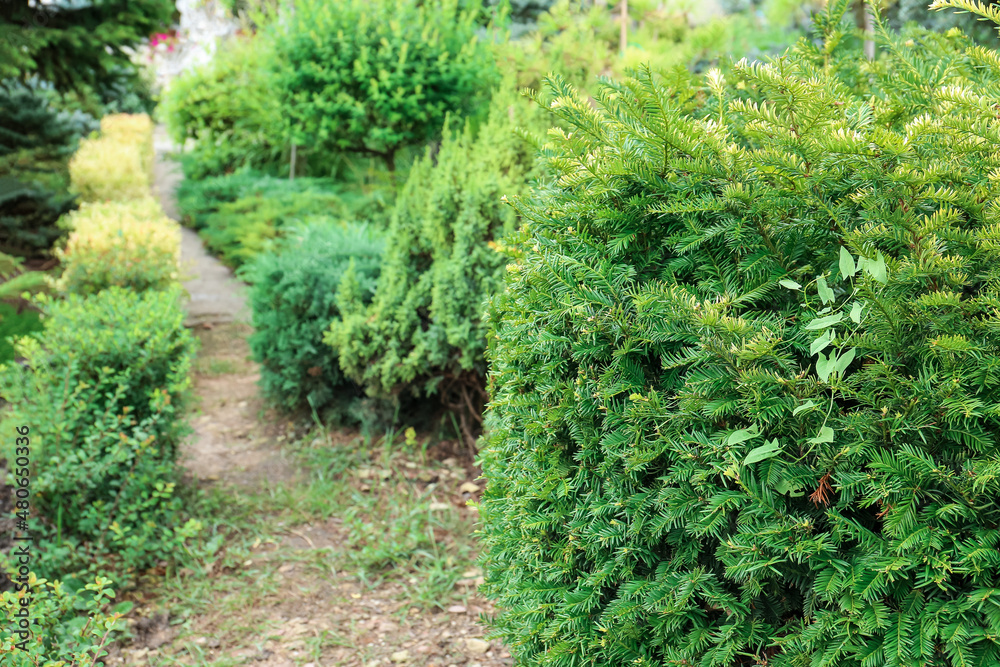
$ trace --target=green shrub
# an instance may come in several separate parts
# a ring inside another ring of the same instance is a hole
[[[187,179],[200,179],[244,168],[267,170],[287,169],[279,128],[282,120],[281,109],[269,78],[268,61],[269,57],[268,42],[260,37],[234,37],[220,45],[211,62],[177,77],[164,94],[162,111],[173,139],[181,145],[189,139],[195,144],[181,162]]]
[[[0,176],[0,252],[13,254],[23,257],[37,257],[47,255],[52,247],[66,233],[57,223],[60,217],[76,208],[75,196],[70,195],[64,190],[53,190],[33,180],[23,180],[9,176]]]
[[[345,0],[333,3],[322,0],[302,0],[284,25],[275,25],[274,42],[275,89],[286,128],[296,145],[311,145],[383,157],[390,171],[395,168],[395,155],[402,146],[421,145],[439,135],[447,113],[467,114],[476,111],[493,81],[495,68],[487,50],[475,37],[477,10],[470,9],[475,3],[456,0]]]
[[[378,222],[383,216],[382,192],[377,190],[370,196],[350,190],[327,179],[300,178],[291,180],[249,173],[241,173],[182,184],[178,194],[179,207],[186,224],[199,230],[208,248],[232,266],[238,266],[251,259],[264,249],[270,241],[279,237],[291,225],[319,216],[364,217]]]
[[[436,155],[429,153],[414,166],[394,210],[386,238],[386,253],[375,297],[370,305],[355,303],[344,306],[342,317],[334,321],[326,340],[333,346],[348,377],[365,386],[371,396],[388,396],[403,392],[424,396],[438,392],[448,405],[459,406],[463,419],[478,417],[478,408],[469,409],[465,401],[481,402],[485,371],[485,334],[481,321],[484,298],[499,289],[507,259],[492,242],[513,230],[517,221],[513,211],[500,200],[504,195],[525,191],[534,163],[534,150],[512,131],[517,124],[531,124],[538,116],[512,93],[497,93],[489,119],[476,136],[468,123],[461,132],[447,132]]]
[[[990,109],[996,102],[998,53],[974,49],[957,33],[883,37],[882,58],[871,64],[841,41],[845,1],[815,18],[821,34],[772,64],[738,65],[728,80],[713,72],[700,81],[678,74],[660,82],[647,73],[602,88],[596,109],[557,82],[547,103],[569,128],[551,135],[547,161],[559,180],[518,201],[523,256],[490,309],[490,403],[482,471],[489,481],[480,507],[487,593],[501,609],[494,626],[521,665],[883,666],[1000,664],[1000,615],[991,601],[1000,593],[998,471],[1000,467],[1000,183],[995,176],[997,126]]]
[[[85,204],[64,219],[63,223],[70,231],[65,247],[56,249],[55,255],[62,262],[63,272],[56,285],[60,290],[83,294],[95,293],[111,286],[125,287],[138,291],[167,288],[177,282],[181,251],[180,225],[167,217],[156,200],[148,196],[144,199]]]
[[[635,68],[646,65],[658,71],[680,66],[695,69],[705,69],[712,65],[727,65],[730,54],[760,52],[779,53],[796,39],[799,31],[787,29],[783,23],[770,25],[755,13],[748,12],[716,17],[695,26],[689,13],[676,4],[673,9],[661,2],[629,2],[630,25],[625,57],[620,54],[620,21],[617,3],[581,7],[582,3],[558,0],[539,16],[537,29],[513,40],[498,43],[494,49],[503,72],[515,73],[517,86],[538,89],[544,77],[555,73],[586,92],[591,92],[599,77],[625,74]]]
[[[0,377],[3,398],[10,403],[4,424],[11,433],[14,425],[30,426],[33,510],[31,531],[44,553],[35,564],[38,575],[56,578],[78,569],[112,567],[119,573],[153,564],[162,558],[172,558],[198,525],[184,522],[181,503],[174,490],[178,480],[177,445],[187,431],[183,413],[195,340],[183,326],[185,314],[180,304],[180,288],[138,294],[115,287],[90,297],[74,296],[48,305],[43,335],[19,341],[15,350],[26,362],[6,367]],[[4,446],[4,459],[15,462],[13,437]]]
[[[131,603],[121,603],[112,611],[107,611],[108,604],[115,594],[108,579],[99,575],[76,592],[60,581],[52,582],[30,576],[26,590],[7,591],[0,594],[0,609],[6,612],[7,623],[0,629],[0,650],[5,667],[33,667],[62,664],[77,667],[94,664],[95,659],[107,655],[107,647],[125,634],[127,626],[122,616],[131,607]],[[24,632],[17,614],[22,614],[25,608],[29,612],[27,636]],[[12,582],[19,577],[16,567],[8,567]],[[20,604],[25,597],[30,601],[25,607]]]
[[[224,203],[231,203],[244,196],[252,195],[264,197],[270,196],[275,189],[279,192],[288,189],[298,193],[303,189],[309,189],[315,183],[310,179],[299,179],[291,181],[281,178],[276,178],[252,171],[242,171],[237,173],[198,179],[183,179],[177,189],[177,202],[183,224],[198,231],[205,229],[207,216],[218,211]]]
[[[76,147],[79,137],[95,129],[98,123],[87,114],[62,112],[53,107],[42,93],[11,82],[0,87],[0,251],[26,257],[44,257],[63,233],[56,223],[60,216],[76,207],[75,198],[67,193],[69,178],[67,163]]]
[[[323,344],[323,333],[338,313],[338,293],[342,281],[348,281],[339,297],[362,305],[370,302],[380,267],[382,243],[367,225],[337,223],[321,219],[296,231],[246,266],[241,275],[252,285],[250,296],[255,332],[248,339],[255,358],[261,365],[261,383],[266,396],[286,408],[309,406],[317,410],[339,402],[343,414],[345,400],[359,395],[357,386],[343,379],[334,350]]]

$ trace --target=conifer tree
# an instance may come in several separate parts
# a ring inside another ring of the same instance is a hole
[[[876,24],[881,57],[870,64],[842,40],[850,30],[849,3],[841,0],[816,17],[817,38],[766,64],[740,63],[727,75],[656,77],[647,72],[604,86],[595,109],[557,80],[543,101],[569,128],[552,132],[544,154],[558,181],[517,200],[523,255],[490,308],[490,402],[483,470],[489,481],[481,506],[486,592],[501,609],[494,626],[522,666],[891,667],[1000,665],[1000,389],[1000,123],[1000,54],[974,45],[958,32],[893,34]],[[937,4],[1000,16],[964,0],[939,0]]]
[[[34,80],[46,82],[61,91],[110,88],[134,71],[128,50],[145,39],[169,20],[174,10],[171,0],[84,0],[80,2],[33,2],[29,0],[7,0],[0,4],[0,79]]]
[[[511,92],[497,92],[488,121],[476,133],[469,122],[459,131],[448,129],[438,151],[430,150],[413,168],[395,206],[386,238],[386,253],[372,304],[344,304],[340,318],[334,321],[326,340],[336,349],[344,372],[373,396],[385,397],[405,393],[423,397],[437,394],[457,412],[466,438],[473,441],[485,396],[485,332],[481,321],[484,299],[501,287],[506,259],[493,241],[513,232],[517,220],[514,211],[503,203],[502,196],[526,190],[535,161],[531,147],[513,132],[518,125],[531,125],[540,115]]]

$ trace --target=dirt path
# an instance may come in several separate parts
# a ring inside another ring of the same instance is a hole
[[[472,534],[478,514],[469,504],[479,493],[478,471],[454,456],[460,445],[413,434],[390,433],[380,439],[364,439],[356,431],[315,429],[309,420],[274,413],[257,396],[258,368],[251,358],[246,340],[252,329],[228,309],[228,322],[209,312],[193,329],[202,342],[193,376],[197,404],[191,419],[195,431],[183,450],[182,461],[195,488],[200,489],[205,535],[176,569],[163,568],[146,573],[125,597],[137,603],[131,615],[135,640],[117,650],[111,662],[126,665],[224,667],[383,667],[504,667],[513,664],[507,651],[486,639],[477,617],[492,610],[474,591],[480,580]],[[243,302],[231,278],[209,273],[195,286],[220,303]],[[176,177],[160,159],[157,169],[157,193],[165,198]],[[192,313],[204,301],[191,300]]]
[[[184,228],[182,232],[182,277],[184,286],[190,296],[188,304],[188,324],[241,322],[248,323],[251,316],[247,307],[245,285],[234,277],[232,271],[207,252],[197,234],[192,229]],[[163,126],[157,126],[154,136],[154,146],[156,153],[153,190],[167,215],[176,220],[181,218],[174,193],[183,176],[177,163],[169,159],[168,154],[175,149]]]

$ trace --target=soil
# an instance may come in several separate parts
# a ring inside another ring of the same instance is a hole
[[[241,566],[220,566],[221,558],[206,571],[217,599],[203,612],[189,619],[183,632],[167,607],[175,601],[157,590],[157,572],[128,597],[138,603],[130,615],[134,638],[114,651],[109,664],[136,665],[253,665],[257,667],[372,667],[402,664],[426,667],[499,667],[513,664],[507,650],[486,638],[477,617],[493,610],[475,591],[481,573],[475,569],[464,571],[454,587],[461,601],[442,610],[418,610],[411,605],[405,580],[389,577],[371,586],[350,571],[336,569],[335,551],[348,540],[342,519],[336,516],[289,527],[255,545]],[[264,406],[255,387],[257,365],[247,360],[246,325],[232,324],[195,328],[202,342],[193,387],[200,399],[200,415],[194,418],[195,432],[181,453],[191,480],[203,487],[218,486],[239,503],[241,494],[259,491],[262,485],[278,488],[297,483],[301,475],[282,444],[294,439],[301,425]],[[448,456],[445,468],[406,462],[398,484],[443,485],[452,491],[446,502],[467,513],[470,493],[460,488],[479,477],[475,468]],[[356,471],[354,483],[359,492],[371,492],[371,470]],[[457,442],[429,449],[431,459],[462,449]],[[330,434],[347,440],[358,435],[346,430]],[[233,613],[241,617],[234,628]],[[442,533],[442,542],[452,538]]]

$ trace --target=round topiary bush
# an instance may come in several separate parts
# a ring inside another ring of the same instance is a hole
[[[494,83],[496,69],[487,47],[476,38],[476,19],[483,8],[465,0],[304,0],[296,4],[294,13],[274,33],[275,90],[293,143],[306,146],[315,146],[382,157],[390,170],[395,170],[395,155],[401,147],[422,144],[439,136],[448,113],[464,115],[477,111]]]
[[[487,594],[499,604],[494,627],[521,665],[791,666],[1000,665],[1000,292],[1000,185],[996,170],[998,53],[974,48],[959,33],[882,34],[880,59],[867,64],[841,27],[848,4],[840,1],[816,19],[820,36],[769,64],[738,64],[725,77],[715,70],[699,81],[678,73],[661,81],[648,73],[604,86],[596,109],[556,81],[546,102],[569,128],[551,133],[545,156],[557,182],[517,201],[524,257],[510,266],[507,290],[490,305],[490,402],[482,470],[489,481],[481,503]]]
[[[260,254],[240,272],[251,283],[250,300],[252,306],[254,331],[248,340],[255,359],[261,363],[261,386],[266,396],[286,409],[310,407],[316,410],[333,409],[343,415],[351,401],[361,394],[360,389],[342,374],[336,352],[323,342],[324,333],[331,321],[340,316],[344,301],[352,307],[362,307],[371,301],[381,266],[383,242],[367,224],[345,223],[321,218],[298,228],[268,251]]]

